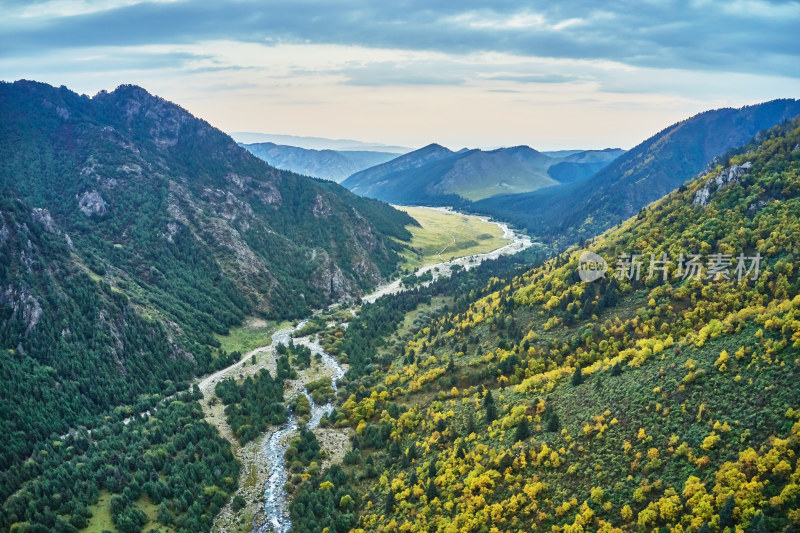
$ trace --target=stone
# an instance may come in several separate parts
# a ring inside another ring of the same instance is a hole
[[[87,216],[97,215],[102,216],[107,212],[107,204],[100,194],[100,193],[95,190],[85,192],[81,195],[75,197],[78,199],[79,209]]]

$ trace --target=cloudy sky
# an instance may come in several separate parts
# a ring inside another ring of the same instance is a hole
[[[435,141],[453,148],[528,144],[540,149],[630,147],[672,123],[706,109],[749,104],[780,97],[800,97],[800,1],[718,0],[519,1],[427,0],[380,1],[312,0],[273,1],[1,0],[0,9],[0,75],[7,81],[23,78],[39,80],[89,94],[131,82],[179,104],[223,130],[349,138],[415,147]]]

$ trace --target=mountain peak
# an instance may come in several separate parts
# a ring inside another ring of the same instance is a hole
[[[135,84],[122,84],[112,91],[112,94],[116,94],[122,96],[128,95],[133,96],[139,96],[154,97],[147,90],[140,86]]]
[[[523,151],[527,152],[542,153],[537,150],[527,145],[517,145],[513,146],[499,149],[507,152],[514,152]]]
[[[433,151],[441,152],[443,151],[449,153],[453,151],[439,144],[434,142],[427,145],[410,153],[416,153],[435,152]]]
[[[644,206],[670,192],[701,171],[716,157],[747,142],[758,132],[797,116],[800,111],[800,100],[781,99],[735,109],[727,108],[706,111],[671,125],[618,157],[587,180],[575,183],[565,178],[571,169],[566,164],[592,162],[601,151],[584,151],[566,156],[562,162],[548,170],[562,185],[545,190],[488,200],[477,207],[484,213],[526,226],[539,237],[567,244],[599,234],[613,225],[634,215]]]
[[[0,84],[0,162],[0,255],[4,259],[0,274],[0,342],[3,348],[0,408],[0,505],[28,479],[7,476],[32,455],[34,444],[54,432],[60,434],[108,411],[111,399],[122,402],[161,391],[167,381],[184,382],[237,360],[221,349],[213,334],[222,334],[249,315],[280,319],[305,315],[338,299],[352,299],[361,291],[379,284],[395,270],[401,245],[394,239],[408,240],[413,219],[387,205],[356,197],[339,186],[276,170],[236,145],[232,139],[183,109],[136,86],[123,86],[90,98],[59,88],[28,81]],[[0,530],[9,531],[7,505],[0,512]],[[48,416],[28,416],[38,409]]]

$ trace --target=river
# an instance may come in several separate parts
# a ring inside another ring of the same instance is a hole
[[[288,497],[284,487],[288,480],[284,456],[292,435],[299,430],[297,418],[292,414],[286,424],[279,428],[271,429],[265,436],[259,453],[266,463],[267,473],[264,493],[263,515],[255,517],[251,533],[264,533],[268,532],[287,533],[291,528],[291,521],[288,511]],[[467,270],[486,260],[517,253],[531,246],[533,242],[526,236],[516,232],[503,223],[495,222],[503,231],[503,236],[510,240],[509,244],[488,253],[473,255],[425,266],[417,271],[418,276],[430,271],[434,280],[441,276],[449,276],[456,264]],[[285,327],[273,333],[270,345],[261,347],[247,354],[241,361],[202,380],[200,389],[209,396],[217,382],[231,376],[234,371],[240,372],[244,369],[243,363],[248,360],[251,354],[270,350],[274,355],[274,348],[279,344],[288,344],[293,334],[307,323],[305,319],[293,327]],[[311,337],[293,338],[294,344],[303,344],[312,350],[312,356],[319,355],[324,375],[331,375],[332,387],[337,392],[337,382],[344,377],[346,370]],[[313,430],[317,428],[323,416],[331,412],[334,407],[332,402],[322,405],[315,405],[303,382],[301,388],[295,387],[284,400],[288,403],[298,394],[306,394],[311,406],[311,416],[306,428]],[[405,290],[398,278],[382,286],[361,300],[366,303],[373,302],[383,295],[398,293]],[[219,425],[226,425],[225,421],[219,421]]]
[[[289,436],[298,430],[297,418],[292,414],[286,424],[271,435],[264,441],[262,452],[267,459],[270,470],[270,474],[264,489],[264,511],[268,522],[254,528],[254,532],[263,533],[267,532],[286,533],[291,529],[291,520],[288,512],[287,495],[284,487],[288,480],[288,476],[284,456],[289,443]],[[294,339],[295,344],[302,344],[310,348],[313,356],[319,355],[322,363],[331,372],[331,381],[334,394],[338,391],[337,382],[344,377],[346,370],[316,342],[307,337]],[[311,417],[306,425],[307,429],[312,430],[318,427],[322,418],[333,410],[334,406],[332,400],[322,406],[315,403],[306,389],[301,392],[307,397],[311,406]],[[301,329],[308,320],[303,320],[294,328],[284,328],[276,332],[272,338],[272,346],[288,343],[292,332]],[[287,403],[294,397],[286,398]]]
[[[442,276],[449,276],[452,272],[453,267],[457,265],[467,270],[479,265],[484,261],[497,258],[503,255],[513,255],[534,245],[529,236],[516,232],[505,223],[492,220],[486,217],[475,217],[496,224],[503,232],[503,238],[510,239],[510,243],[498,249],[485,253],[466,256],[425,266],[418,269],[415,275],[420,276],[430,271],[433,277],[431,282]],[[385,295],[398,293],[404,290],[401,279],[396,279],[379,287],[372,293],[362,298],[363,303],[371,303]],[[453,212],[445,208],[428,208],[430,209],[448,212]]]

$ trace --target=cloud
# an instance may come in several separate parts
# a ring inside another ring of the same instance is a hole
[[[8,17],[1,24],[0,50],[7,54],[28,55],[63,47],[120,46],[190,43],[217,39],[261,43],[312,43],[413,50],[457,54],[496,52],[531,57],[606,60],[635,66],[773,74],[800,78],[797,67],[800,50],[795,30],[800,24],[800,4],[795,1],[724,0],[684,2],[644,2],[629,0],[599,3],[589,0],[567,2],[537,1],[500,1],[490,4],[468,0],[461,2],[414,0],[402,3],[388,2],[359,3],[342,0],[300,0],[291,2],[204,2],[200,1],[117,3],[115,7],[99,10],[85,10],[69,16],[50,16],[42,3],[41,16]]]
[[[537,0],[405,0],[401,3],[346,0],[220,0],[213,2],[194,0],[6,0],[0,20],[0,72],[9,79],[37,79],[90,94],[125,83],[137,83],[227,130],[266,131],[382,140],[391,144],[416,145],[421,130],[429,138],[454,145],[531,144],[548,147],[631,145],[671,123],[707,108],[738,105],[800,94],[800,49],[795,34],[800,24],[799,1],[729,0],[576,0],[561,2]]]
[[[576,75],[566,74],[540,74],[536,73],[534,74],[504,75],[496,75],[485,78],[490,80],[509,81],[519,83],[532,83],[553,84],[568,83],[580,81],[587,78]]]
[[[34,19],[64,17],[93,13],[116,9],[145,2],[172,2],[180,0],[32,0],[6,0],[4,3],[5,17],[15,19]]]

